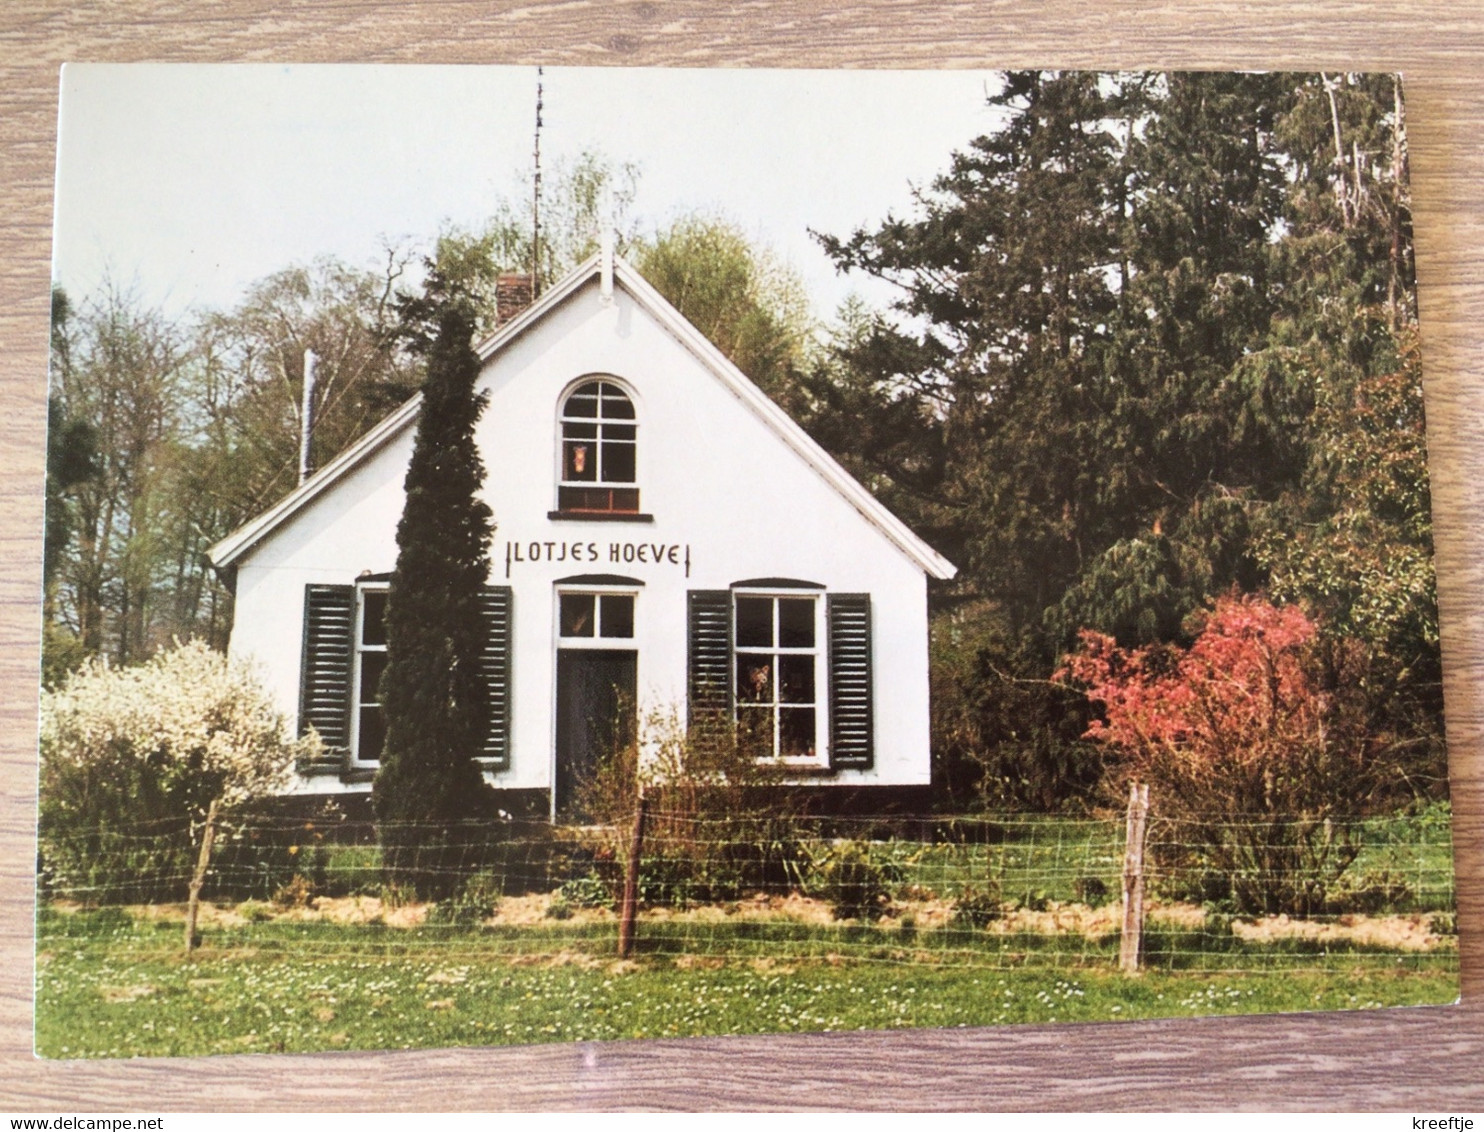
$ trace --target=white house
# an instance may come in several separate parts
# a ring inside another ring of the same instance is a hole
[[[637,705],[638,715],[720,708],[807,779],[856,786],[923,785],[930,780],[926,579],[951,577],[956,569],[883,507],[621,259],[592,258],[478,346],[488,404],[476,429],[486,473],[484,494],[496,521],[487,602],[492,723],[480,761],[497,790],[541,791],[554,813],[569,801],[575,779],[593,764],[620,703]],[[318,795],[369,792],[384,733],[375,692],[386,654],[382,617],[419,401],[415,397],[276,505],[210,549],[212,563],[236,585],[231,653],[255,660],[285,711],[323,736],[334,759],[300,769],[297,792]]]

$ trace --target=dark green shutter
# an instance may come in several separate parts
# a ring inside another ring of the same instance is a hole
[[[349,747],[352,667],[355,608],[354,586],[310,584],[305,587],[304,620],[298,731],[303,735],[313,726],[328,749],[343,751]]]
[[[510,740],[512,657],[512,588],[508,587],[485,587],[481,598],[487,627],[481,657],[481,670],[489,695],[489,714],[485,741],[479,755],[487,769],[504,770],[510,766]]]
[[[714,713],[729,717],[732,710],[731,663],[732,639],[732,596],[730,590],[696,590],[688,592],[688,672],[689,718],[693,725],[704,714]]]
[[[873,766],[872,642],[869,594],[832,594],[827,597],[829,656],[830,761],[833,767],[859,769]]]

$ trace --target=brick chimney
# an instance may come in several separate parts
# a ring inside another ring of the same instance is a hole
[[[507,273],[498,276],[496,283],[496,326],[503,326],[532,304],[534,297],[533,277],[529,274]]]

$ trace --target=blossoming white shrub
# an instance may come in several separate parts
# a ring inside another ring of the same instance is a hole
[[[229,808],[265,796],[287,782],[295,757],[317,753],[318,737],[296,740],[288,737],[287,722],[251,671],[195,641],[178,646],[135,668],[114,669],[99,659],[83,666],[60,689],[43,692],[41,708],[41,787],[40,828],[44,878],[59,889],[108,898],[106,890],[127,881],[135,898],[148,898],[178,886],[189,871],[190,827],[217,797]]]

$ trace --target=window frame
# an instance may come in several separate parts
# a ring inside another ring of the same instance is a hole
[[[554,594],[552,606],[553,638],[558,649],[603,649],[619,651],[635,651],[637,647],[640,604],[638,600],[641,591],[639,586],[623,584],[578,583],[568,584],[558,583],[554,586]],[[584,636],[569,636],[562,633],[562,598],[592,596],[594,600],[594,633]],[[628,636],[602,636],[603,622],[602,597],[626,597],[630,599],[630,631]]]
[[[389,580],[372,581],[358,581],[355,586],[354,620],[353,624],[350,702],[350,728],[349,732],[350,766],[358,768],[372,768],[381,766],[382,758],[380,753],[374,758],[363,758],[361,752],[361,715],[363,708],[369,706],[384,712],[384,706],[379,700],[370,706],[363,702],[361,692],[362,685],[363,655],[369,653],[387,656],[387,643],[367,645],[364,641],[366,595],[370,593],[389,594],[390,587]],[[383,740],[385,735],[383,715]]]
[[[639,437],[640,417],[638,400],[631,385],[611,374],[589,373],[574,381],[563,390],[557,401],[554,486],[555,509],[550,517],[642,519],[641,467]],[[594,430],[593,444],[595,465],[594,480],[568,480],[567,475],[567,445],[570,440],[582,440],[588,438],[568,437],[568,426],[590,424]],[[603,480],[605,445],[629,445],[632,450],[633,478],[629,480]],[[568,407],[573,397],[590,385],[597,387],[596,415],[590,418],[569,414]],[[610,386],[623,396],[632,412],[632,417],[603,417],[603,385]],[[572,494],[580,491],[608,492],[609,507],[573,507],[568,505]],[[633,439],[603,437],[605,426],[633,429]],[[614,507],[614,496],[620,492],[632,492],[632,507]]]
[[[768,702],[773,718],[772,755],[759,756],[786,767],[829,768],[830,702],[828,676],[828,625],[824,592],[813,588],[751,587],[734,587],[730,589],[732,626],[729,661],[732,686],[732,720],[740,729],[742,712],[750,705],[763,702],[745,700],[738,670],[741,656],[763,654],[773,656],[772,696]],[[814,713],[814,750],[812,755],[789,755],[781,752],[782,734],[781,709],[809,706]],[[772,644],[768,646],[749,646],[740,643],[738,602],[758,598],[772,601]],[[808,706],[783,700],[779,658],[785,656],[813,656],[813,700]],[[779,600],[808,601],[812,607],[813,645],[808,647],[784,646],[780,643]]]

